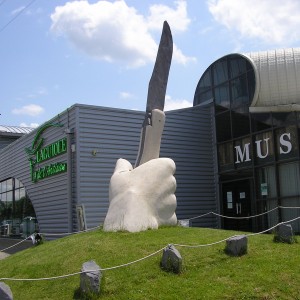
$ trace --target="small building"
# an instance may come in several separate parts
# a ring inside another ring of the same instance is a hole
[[[294,48],[244,54],[229,54],[212,63],[202,75],[196,88],[193,107],[166,112],[166,122],[161,144],[161,157],[170,157],[176,162],[177,198],[177,219],[190,219],[193,226],[251,231],[260,231],[271,227],[279,222],[291,220],[298,217],[300,213],[299,131],[300,119],[300,49]],[[24,135],[0,151],[0,219],[3,229],[1,235],[25,235],[35,229],[56,237],[64,233],[93,228],[103,224],[108,208],[108,184],[118,158],[124,158],[134,164],[138,151],[141,127],[144,117],[144,112],[86,105],[75,104],[36,129]],[[295,232],[300,232],[300,220],[292,223]]]
[[[5,229],[9,223],[9,235],[22,235],[25,227],[33,228],[33,224],[37,219],[40,232],[51,234],[55,237],[64,233],[93,228],[103,224],[109,204],[108,194],[109,182],[118,158],[124,158],[134,164],[139,149],[140,130],[144,117],[144,112],[75,104],[43,125],[20,138],[0,151],[0,178],[1,220]],[[161,157],[171,157],[176,162],[177,198],[177,216],[181,219],[195,216],[217,210],[215,189],[214,154],[211,150],[213,144],[211,107],[196,107],[166,113],[166,121],[161,148]],[[197,226],[218,227],[218,220],[212,215],[192,222]]]

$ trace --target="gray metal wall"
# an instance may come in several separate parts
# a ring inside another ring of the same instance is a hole
[[[77,135],[78,139],[76,144],[78,165],[77,174],[79,183],[77,188],[78,202],[84,204],[86,212],[87,224],[89,228],[103,223],[108,207],[108,191],[109,181],[114,169],[117,159],[122,157],[134,164],[137,155],[141,126],[144,117],[144,113],[134,111],[120,110],[88,106],[78,106],[78,120]],[[176,172],[177,188],[176,194],[177,198],[177,215],[179,219],[188,218],[217,210],[216,199],[216,183],[214,171],[214,158],[213,131],[211,107],[194,107],[185,109],[167,112],[166,123],[162,140],[161,157],[170,157],[175,161],[177,168]],[[193,226],[217,227],[216,219],[212,215],[192,221]]]
[[[134,164],[138,151],[141,125],[144,117],[144,112],[76,104],[48,122],[55,123],[60,122],[65,126],[61,128],[51,127],[44,132],[45,146],[67,136],[69,152],[51,160],[56,161],[66,161],[68,165],[68,172],[47,178],[36,183],[31,182],[28,158],[24,150],[26,146],[30,147],[37,131],[31,132],[8,146],[0,152],[0,181],[13,177],[22,181],[34,206],[40,226],[41,232],[61,233],[77,230],[77,222],[75,210],[76,204],[83,204],[85,208],[87,227],[91,228],[103,223],[108,207],[108,193],[109,181],[118,158],[124,158]],[[161,156],[173,158],[177,166],[176,176],[177,182],[177,190],[176,194],[178,203],[177,214],[179,219],[192,217],[210,211],[216,211],[216,190],[215,186],[212,129],[212,114],[210,108],[200,108],[195,107],[167,113],[166,124],[162,141]],[[216,221],[211,218],[205,218],[192,223],[197,226],[216,227]]]
[[[0,181],[13,177],[18,179],[24,184],[26,191],[32,202],[35,210],[40,227],[40,232],[68,232],[70,227],[70,221],[68,212],[70,206],[68,202],[67,183],[68,173],[63,173],[39,181],[35,183],[31,181],[29,161],[25,150],[26,146],[30,148],[37,131],[35,131],[25,135],[3,149],[0,153]],[[51,120],[52,123],[59,122],[65,125],[63,128],[52,127],[46,130],[43,134],[45,141],[44,147],[66,136],[65,131],[68,117],[67,114],[63,114]],[[67,161],[67,154],[63,154],[58,157],[48,160],[46,164],[50,164],[55,161]]]
[[[20,137],[12,137],[0,135],[0,150],[4,148],[10,144],[18,139]]]
[[[176,192],[177,202],[177,215],[178,219],[183,219],[198,216],[212,211],[217,212],[217,182],[215,177],[214,166],[216,161],[214,149],[212,108],[209,106],[195,107],[167,112],[166,117],[166,124],[163,136],[161,150],[161,156],[172,158],[176,164],[176,172],[177,188]],[[192,226],[211,227],[217,227],[218,222],[214,216],[210,215],[202,218],[196,219],[192,221]]]
[[[124,110],[83,105],[79,105],[77,117],[76,153],[77,159],[77,199],[79,204],[84,204],[88,228],[97,226],[103,222],[108,208],[108,190],[110,178],[114,170],[115,165],[118,158],[123,158],[128,160],[134,164],[138,149],[139,143],[140,129],[144,115],[144,113],[130,110]]]

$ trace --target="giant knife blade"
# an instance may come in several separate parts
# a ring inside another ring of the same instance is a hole
[[[165,115],[163,111],[164,107],[166,91],[170,67],[172,58],[173,48],[173,41],[171,31],[167,21],[164,21],[163,28],[156,59],[151,78],[149,82],[145,118],[142,126],[139,150],[135,166],[136,167],[152,159],[159,157],[161,138],[165,121]]]

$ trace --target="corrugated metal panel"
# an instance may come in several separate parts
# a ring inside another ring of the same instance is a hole
[[[256,73],[256,92],[250,108],[251,112],[287,111],[296,110],[300,110],[300,101],[299,97],[300,93],[300,86],[299,82],[300,76],[300,48],[288,48],[286,49],[279,49],[275,50],[249,53],[245,54],[245,56],[252,64]]]
[[[176,192],[177,202],[177,209],[176,211],[178,219],[185,219],[201,215],[211,211],[217,211],[216,198],[216,184],[214,168],[215,161],[214,156],[212,116],[210,107],[193,107],[176,111],[167,112],[166,117],[166,124],[163,136],[161,150],[161,157],[171,157],[176,162],[176,172],[177,188]],[[203,218],[192,220],[192,226],[211,227],[217,227],[217,223],[215,217],[210,216]]]
[[[77,191],[78,203],[83,203],[85,207],[85,211],[87,222],[87,226],[91,228],[103,223],[108,209],[109,201],[108,191],[110,178],[114,170],[117,159],[122,158],[129,160],[134,165],[138,149],[141,124],[144,117],[144,113],[135,111],[80,105],[78,108],[78,123],[76,139],[77,165],[78,165],[77,172],[78,184]]]
[[[70,221],[68,217],[69,206],[67,188],[68,184],[67,179],[67,172],[46,178],[35,183],[31,182],[28,157],[24,149],[31,146],[34,138],[37,131],[36,130],[20,138],[16,141],[8,146],[0,152],[0,161],[1,165],[0,172],[0,181],[13,177],[18,179],[23,183],[35,209],[41,232],[60,233],[69,231],[70,225]],[[65,130],[70,122],[71,115],[67,113],[66,112],[48,122],[55,123],[61,123],[64,127],[51,127],[44,131],[42,136],[45,140],[43,147],[48,145],[66,136]],[[42,167],[44,163],[50,164],[57,161],[67,161],[67,154],[63,154],[55,158],[53,158],[41,164]]]
[[[85,205],[87,224],[89,228],[102,224],[105,218],[109,204],[108,199],[108,192],[109,182],[118,158],[124,158],[134,164],[138,150],[141,126],[144,116],[143,112],[84,106],[79,106],[77,136],[77,158],[79,162],[77,171],[78,179],[78,202]],[[177,169],[176,173],[177,187],[176,195],[178,203],[177,212],[178,218],[188,218],[211,211],[216,211],[216,204],[212,131],[212,119],[210,108],[199,108],[195,107],[178,111],[168,112],[162,141],[161,156],[172,158],[176,163]],[[194,226],[216,227],[215,218],[207,217],[193,222]],[[97,155],[92,155],[95,150]]]
[[[35,128],[28,127],[14,126],[0,125],[0,136],[3,133],[14,134],[18,134],[20,136],[24,134],[30,133]]]
[[[18,137],[2,136],[0,138],[0,150],[1,150],[13,142],[20,137],[18,135]]]

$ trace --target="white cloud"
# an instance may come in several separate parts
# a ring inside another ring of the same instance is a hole
[[[296,0],[285,0],[287,1],[277,0],[209,0],[207,1],[209,9],[215,20],[229,29],[239,32],[242,38],[250,38],[259,39],[268,44],[283,44],[286,46],[300,39],[299,24],[300,26],[300,1]]]
[[[38,105],[34,104],[31,104],[24,106],[20,108],[16,108],[12,110],[12,113],[18,115],[22,115],[37,116],[43,113],[44,112],[44,108]]]
[[[20,13],[21,11],[25,9],[25,6],[21,6],[17,8],[11,12],[11,15],[16,15]]]
[[[36,128],[40,125],[37,123],[33,123],[27,124],[23,122],[20,124],[20,127],[25,127]]]
[[[186,1],[179,0],[174,2],[176,5],[176,10],[170,7],[162,4],[154,4],[149,8],[150,14],[147,18],[148,27],[151,29],[161,30],[162,25],[165,19],[167,20],[171,28],[172,32],[179,31],[186,31],[190,23],[190,19],[188,18],[187,11],[187,5]]]
[[[47,92],[46,88],[42,87],[39,88],[35,91],[32,93],[27,95],[27,98],[31,98],[31,99],[40,97],[41,96],[46,95],[47,93]]]
[[[134,95],[128,92],[120,92],[120,98],[123,99],[130,99],[134,98]]]
[[[166,94],[165,105],[164,110],[166,111],[178,109],[190,107],[194,106],[193,105],[193,103],[187,100],[183,99],[172,99],[171,96],[167,95]]]
[[[63,6],[56,7],[55,12],[51,15],[52,23],[51,29],[55,34],[63,36],[69,40],[74,46],[86,54],[94,58],[112,63],[117,62],[124,64],[128,67],[139,67],[155,60],[158,45],[152,35],[152,30],[157,30],[161,31],[163,20],[170,20],[170,27],[174,26],[174,31],[183,31],[187,29],[189,22],[186,10],[186,5],[185,1],[175,1],[175,9],[162,5],[157,5],[150,7],[150,15],[146,17],[138,13],[134,7],[128,7],[124,0],[114,2],[100,1],[91,4],[87,1],[76,1],[68,2]],[[174,54],[174,61],[181,63],[190,59],[183,55]],[[157,15],[153,14],[157,11]]]

